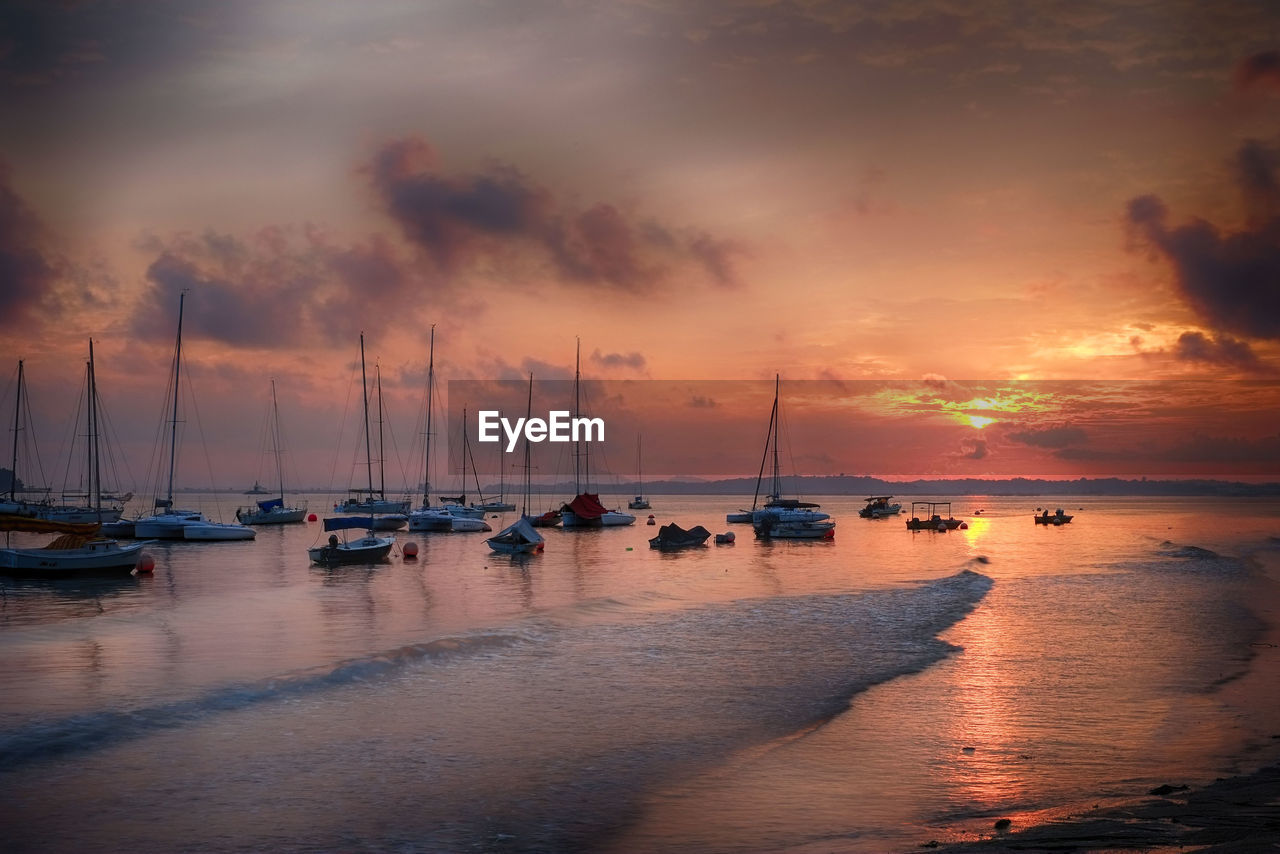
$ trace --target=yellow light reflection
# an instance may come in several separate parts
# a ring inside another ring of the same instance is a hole
[[[980,540],[987,534],[990,524],[990,520],[979,516],[975,516],[966,519],[967,528],[959,530],[967,544],[971,549],[976,548]]]
[[[968,415],[961,415],[962,423],[966,423],[971,426],[977,429],[981,429],[991,424],[996,422],[996,419],[984,416]]]

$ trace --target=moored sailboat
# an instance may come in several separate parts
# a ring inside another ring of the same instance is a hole
[[[303,522],[307,507],[305,503],[300,506],[286,506],[285,499],[280,425],[275,383],[274,379],[271,379],[271,407],[269,413],[269,428],[271,447],[276,466],[278,492],[275,497],[258,501],[252,506],[239,508],[236,512],[236,517],[243,524],[252,525],[290,524]],[[259,491],[245,494],[267,494],[267,490],[261,489],[260,484],[255,480],[254,488]]]
[[[535,529],[528,514],[528,508],[531,490],[531,471],[530,444],[526,435],[524,442],[524,498],[521,516],[517,521],[486,541],[493,551],[506,554],[521,554],[542,553],[545,543],[544,538]],[[526,423],[532,413],[532,396],[533,376],[531,372],[529,380],[528,400],[526,418]]]
[[[830,539],[834,537],[835,524],[826,513],[819,512],[817,503],[781,498],[781,482],[778,447],[780,428],[779,400],[780,396],[780,375],[775,377],[775,394],[765,448],[765,456],[762,460],[753,502],[752,523],[756,536],[762,539]],[[765,463],[771,451],[772,457],[772,480],[771,489],[764,506],[756,509]]]
[[[254,530],[239,524],[213,522],[198,511],[174,508],[174,483],[176,460],[177,430],[179,411],[183,313],[185,294],[180,294],[180,298],[172,380],[173,404],[170,428],[167,489],[164,497],[155,497],[152,515],[135,520],[134,535],[141,538],[207,540],[239,540],[252,539],[257,535]]]
[[[630,514],[608,509],[600,502],[599,495],[588,491],[590,479],[589,456],[588,444],[578,442],[575,435],[574,450],[575,497],[560,508],[560,517],[564,528],[593,528],[632,525],[637,517]],[[575,355],[574,402],[572,417],[576,420],[580,415],[580,340]]]
[[[367,479],[367,488],[350,489],[351,497],[333,509],[340,513],[369,515],[373,517],[375,530],[395,530],[405,527],[408,521],[408,500],[387,499],[385,492],[385,465],[382,430],[382,401],[380,377],[380,367],[376,376],[379,411],[379,486],[375,491],[373,479],[373,463],[369,404],[363,332],[360,337],[361,375]]]

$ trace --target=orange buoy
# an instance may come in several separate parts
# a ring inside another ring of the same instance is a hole
[[[314,512],[308,515],[307,520],[309,522],[317,522],[317,516]]]
[[[418,552],[418,546],[416,542],[409,542],[405,543],[402,549],[403,557],[407,559],[416,559]]]
[[[140,556],[135,566],[136,572],[149,574],[155,569],[155,561],[152,556],[144,552]]]

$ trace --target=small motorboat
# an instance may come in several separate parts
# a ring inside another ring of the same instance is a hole
[[[1058,508],[1052,516],[1046,508],[1040,515],[1033,516],[1035,524],[1044,525],[1061,525],[1070,523],[1073,518],[1072,515],[1064,513],[1063,509]]]

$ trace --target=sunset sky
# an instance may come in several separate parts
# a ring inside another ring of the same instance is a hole
[[[388,485],[419,479],[409,462],[425,384],[428,330],[434,323],[440,380],[567,379],[580,336],[584,375],[600,380],[760,380],[744,395],[699,392],[610,425],[623,447],[644,432],[648,473],[754,474],[772,399],[771,381],[828,381],[785,402],[797,474],[1280,474],[1280,8],[1271,2],[904,2],[572,0],[24,2],[0,10],[0,358],[9,377],[0,417],[11,423],[15,364],[24,358],[46,477],[61,473],[90,336],[94,337],[101,393],[140,490],[162,420],[180,291],[187,290],[184,352],[209,461],[187,415],[185,482],[240,488],[263,474],[262,427],[272,377],[299,482],[343,490],[353,481],[359,333],[381,368],[387,415],[396,446]],[[629,477],[635,461],[614,451],[611,467]],[[1049,383],[1087,380],[1091,392]]]

